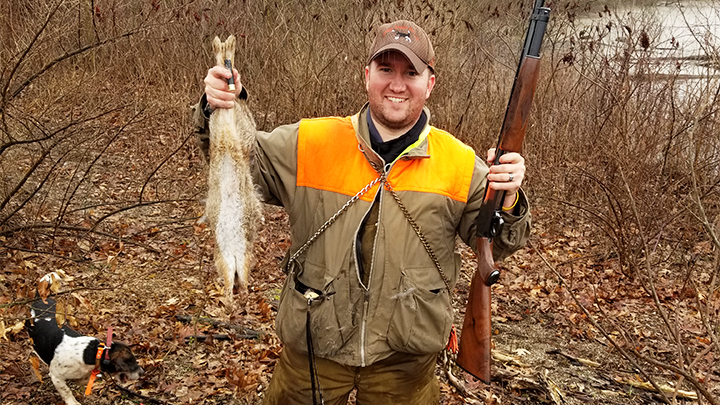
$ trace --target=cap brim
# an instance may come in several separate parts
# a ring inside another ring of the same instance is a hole
[[[411,63],[415,69],[419,73],[421,73],[429,66],[418,57],[408,48],[400,44],[395,43],[391,43],[382,47],[375,52],[369,60],[370,62],[378,56],[383,53],[390,50],[395,50],[401,52]]]

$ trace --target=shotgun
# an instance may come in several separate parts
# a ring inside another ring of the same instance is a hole
[[[503,221],[501,214],[502,204],[506,193],[486,188],[484,199],[476,223],[478,268],[472,279],[459,347],[459,351],[456,363],[464,370],[486,383],[490,384],[491,338],[491,287],[499,278],[500,272],[495,266],[492,253],[492,240],[502,231]],[[540,49],[542,41],[549,18],[550,9],[543,6],[545,0],[536,0],[534,6],[515,78],[499,137],[494,164],[499,164],[499,157],[508,152],[520,152],[527,127],[529,114],[539,75]]]

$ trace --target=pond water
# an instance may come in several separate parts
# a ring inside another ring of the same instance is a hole
[[[581,41],[584,33],[588,39],[601,37],[600,44],[610,49],[624,46],[632,35],[637,43],[636,48],[647,52],[646,56],[655,62],[657,73],[673,74],[678,72],[683,78],[717,77],[720,73],[720,65],[718,59],[720,48],[720,2],[708,0],[687,0],[683,1],[663,1],[650,6],[622,6],[608,9],[604,12],[581,16],[574,22]],[[642,41],[638,41],[639,28],[647,33],[647,49],[644,49]]]

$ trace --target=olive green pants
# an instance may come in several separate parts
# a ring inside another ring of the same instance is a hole
[[[438,405],[440,392],[437,379],[434,374],[437,354],[419,356],[401,353],[397,353],[388,358],[366,367],[349,367],[326,359],[316,358],[316,364],[320,388],[326,405],[346,405],[352,389],[357,388],[356,400],[358,405],[388,405],[393,404]],[[275,369],[269,386],[265,394],[264,405],[298,405],[305,404],[312,405],[312,393],[307,354],[294,352],[284,347]]]

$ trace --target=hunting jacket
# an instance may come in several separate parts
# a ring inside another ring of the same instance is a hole
[[[445,347],[453,324],[452,291],[461,273],[461,259],[455,248],[456,234],[475,249],[475,220],[483,199],[488,169],[484,162],[475,156],[474,151],[448,133],[427,124],[419,139],[394,162],[385,162],[372,150],[366,117],[369,108],[367,104],[355,116],[304,119],[295,124],[282,126],[269,133],[258,131],[254,169],[254,179],[264,202],[283,206],[289,215],[292,243],[283,263],[287,276],[281,293],[276,322],[276,331],[284,345],[306,353],[306,318],[308,311],[315,355],[350,366],[367,366],[396,353],[427,354],[438,352]],[[503,211],[505,225],[501,235],[494,240],[493,251],[496,260],[500,260],[523,246],[530,234],[530,216],[528,202],[521,190],[515,216]],[[353,197],[384,173],[387,183],[378,180],[352,204],[291,264],[288,259]],[[418,226],[448,280],[450,292],[437,268],[410,222],[391,193],[390,187]],[[208,145],[207,122],[200,109],[196,107],[195,122],[200,145],[205,152]],[[309,288],[321,297],[310,302],[305,294]]]

